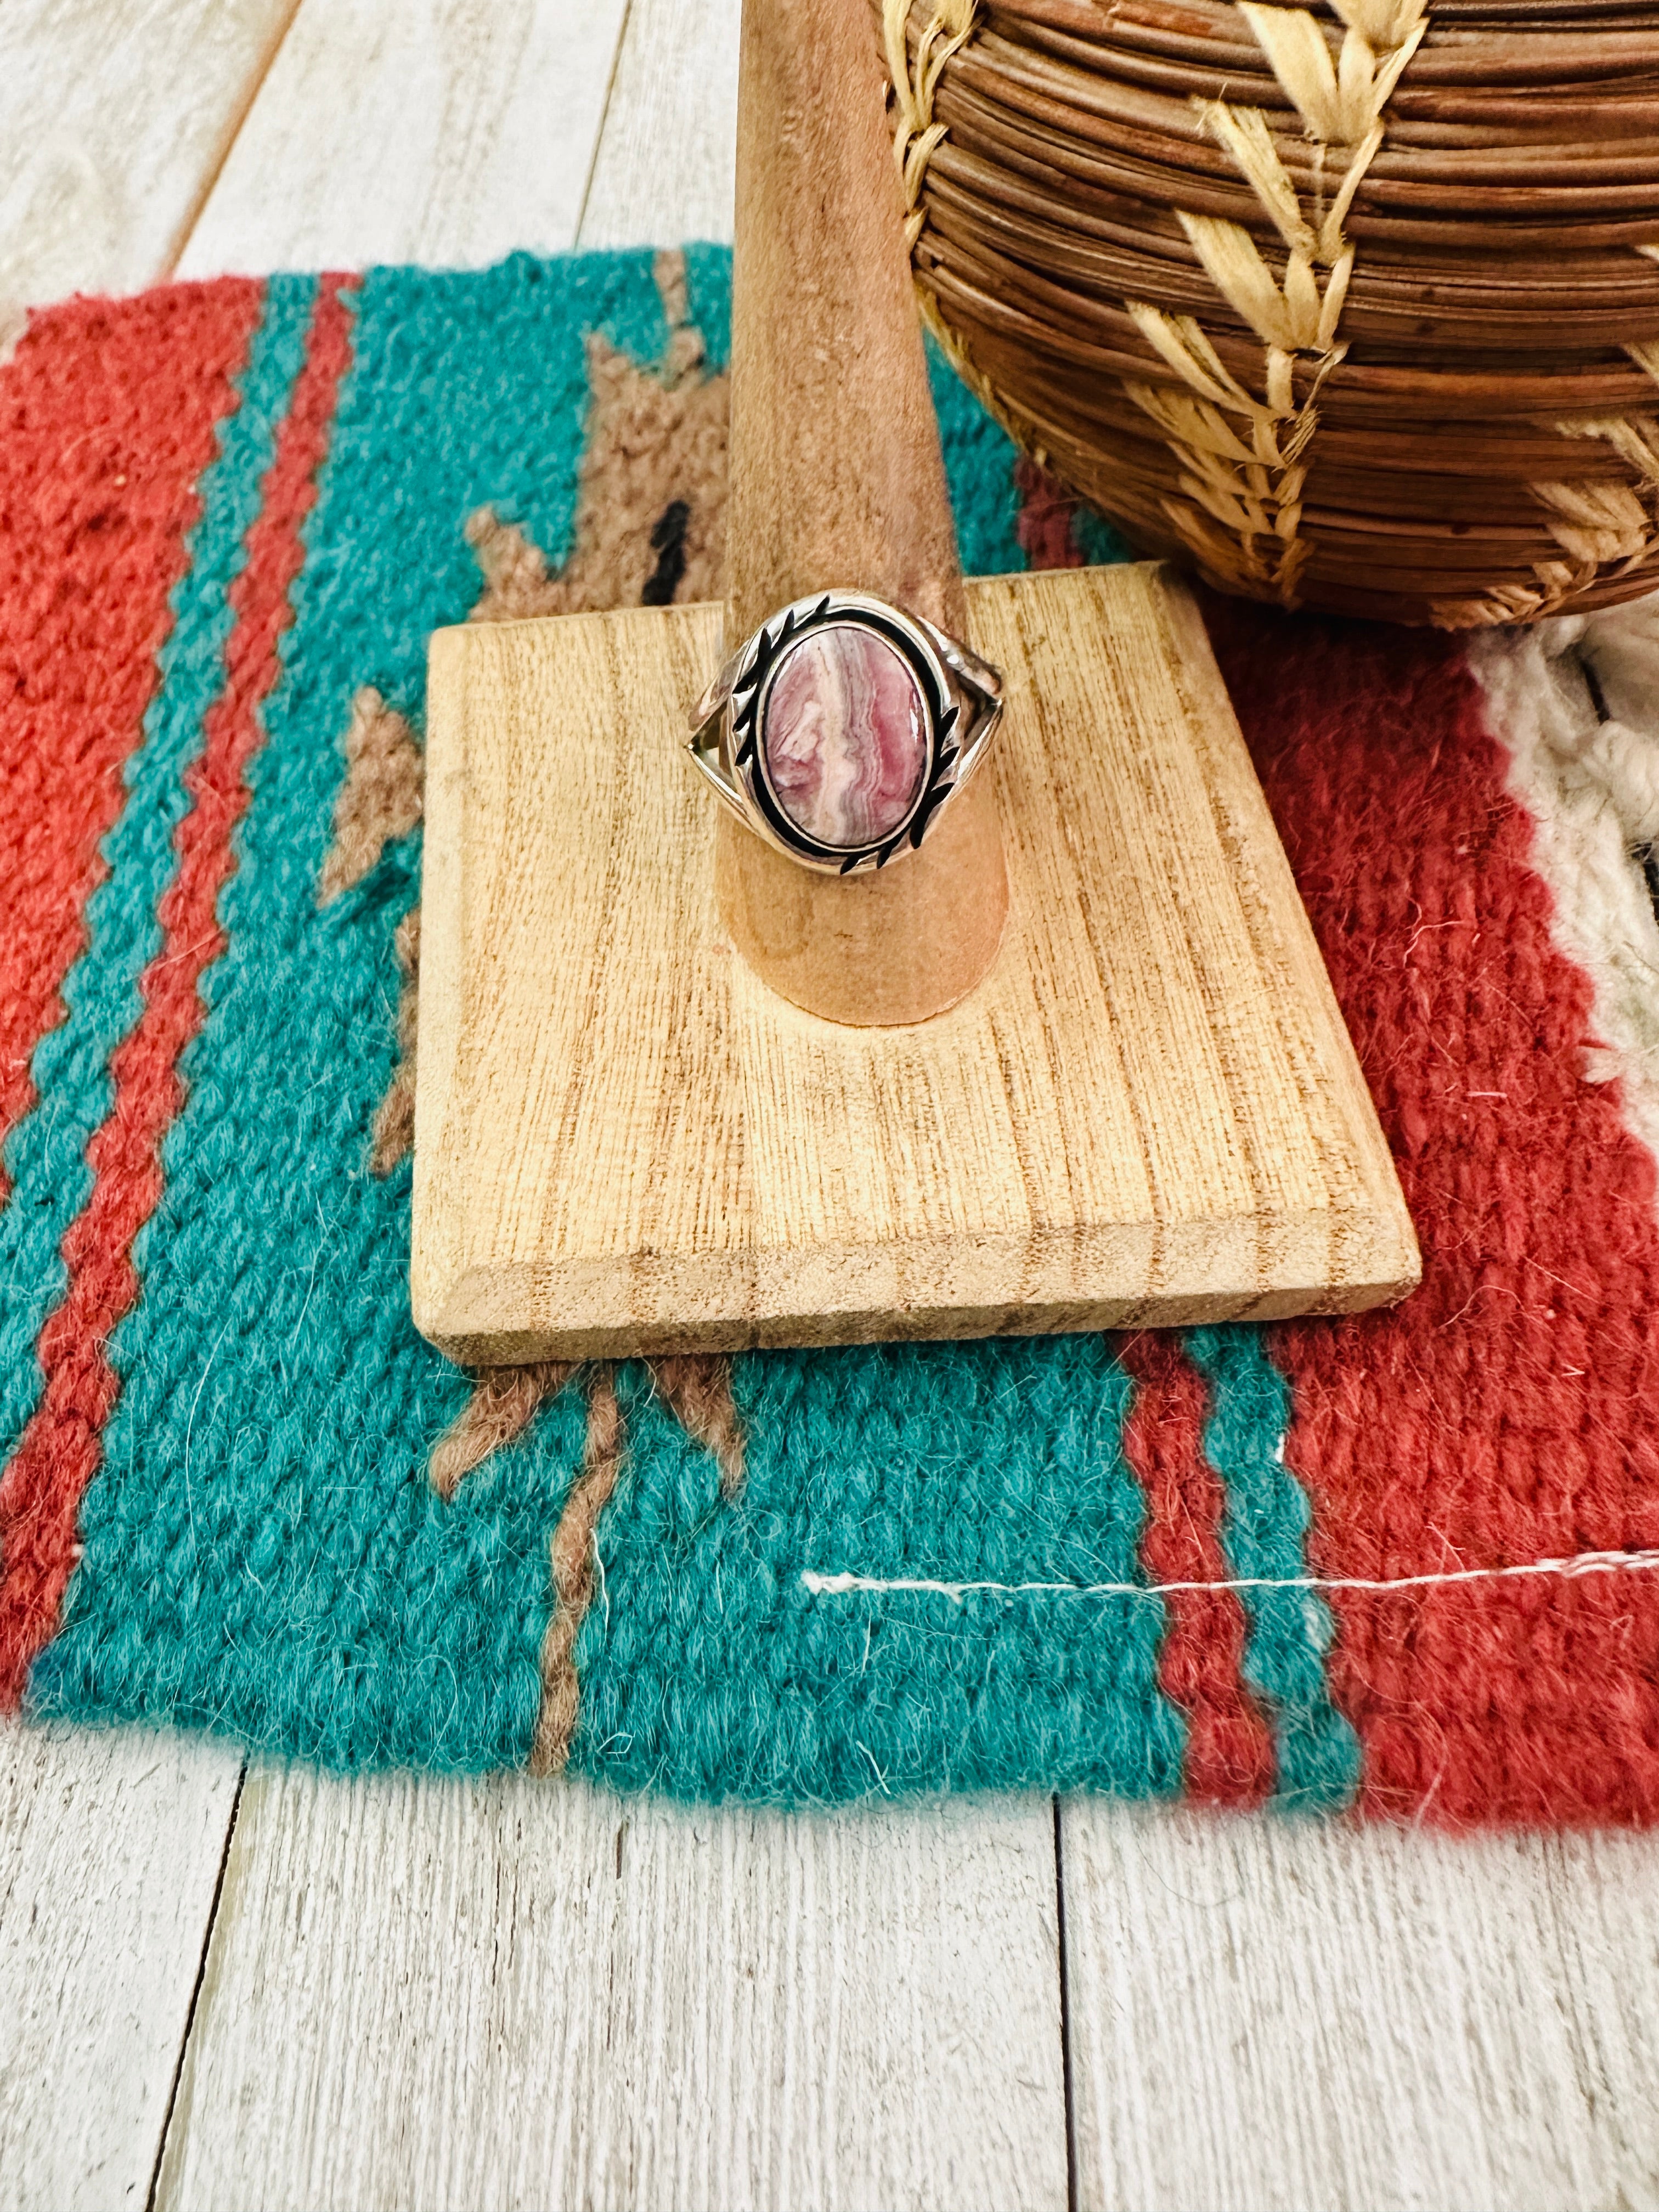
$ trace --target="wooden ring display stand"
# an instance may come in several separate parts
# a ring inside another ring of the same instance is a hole
[[[441,630],[432,640],[411,1291],[416,1324],[447,1352],[472,1363],[1055,1330],[1358,1308],[1399,1297],[1418,1279],[1417,1246],[1380,1130],[1197,614],[1179,580],[1157,566],[962,581],[908,264],[866,0],[747,0],[741,78],[727,607],[644,609]],[[874,590],[965,637],[1004,674],[1008,704],[990,763],[913,855],[878,873],[841,881],[799,870],[723,816],[683,758],[686,714],[722,652],[787,600],[833,584]]]
[[[732,308],[732,386],[726,587],[728,650],[783,605],[830,586],[869,589],[961,637],[968,623],[954,528],[897,204],[872,42],[866,21],[836,0],[798,0],[793,9],[747,7],[743,19]],[[921,849],[877,874],[843,881],[804,870],[722,813],[716,833],[720,918],[757,975],[798,1006],[836,1022],[887,1026],[929,1019],[964,997],[988,971],[1004,930],[1008,892],[994,790],[983,774],[942,812]]]

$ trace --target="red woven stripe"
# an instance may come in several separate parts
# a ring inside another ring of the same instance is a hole
[[[161,1142],[182,1100],[178,1058],[204,1018],[198,981],[225,947],[216,905],[234,862],[231,836],[247,802],[246,769],[264,738],[258,711],[278,672],[277,641],[292,617],[290,589],[304,556],[300,528],[313,501],[340,378],[349,359],[349,319],[334,278],[319,292],[307,355],[263,489],[261,512],[248,535],[246,564],[229,592],[234,623],[227,647],[226,686],[205,720],[204,752],[185,779],[195,805],[177,831],[178,874],[158,907],[165,945],[142,979],[143,1010],[137,1027],[112,1058],[114,1108],[88,1149],[96,1181],[88,1205],[64,1240],[70,1279],[64,1301],[42,1329],[39,1352],[46,1388],[0,1488],[0,1705],[19,1702],[32,1660],[54,1632],[73,1560],[77,1508],[100,1458],[102,1433],[119,1386],[106,1354],[107,1339],[138,1294],[131,1244],[161,1194]]]
[[[1146,1495],[1149,1516],[1140,1547],[1142,1565],[1153,1582],[1224,1580],[1227,1570],[1218,1533],[1225,1503],[1224,1486],[1205,1458],[1202,1438],[1207,1408],[1207,1388],[1173,1334],[1143,1333],[1121,1337],[1114,1348],[1137,1386],[1124,1434],[1125,1455]],[[1271,1794],[1275,1774],[1269,1727],[1241,1681],[1247,1619],[1236,1591],[1177,1591],[1166,1599],[1169,1623],[1159,1658],[1159,1686],[1189,1722],[1185,1778],[1187,1794],[1200,1801],[1235,1807],[1256,1805]]]
[[[1286,1455],[1315,1505],[1308,1558],[1315,1572],[1385,1577],[1659,1543],[1659,1240],[1653,1159],[1624,1129],[1613,1090],[1582,1079],[1590,988],[1551,942],[1549,896],[1528,864],[1531,825],[1504,793],[1503,761],[1459,647],[1426,635],[1279,621],[1216,605],[1211,620],[1223,665],[1389,1134],[1425,1255],[1424,1288],[1393,1313],[1276,1329],[1273,1352],[1293,1379],[1296,1412]],[[1613,1577],[1330,1597],[1340,1626],[1330,1663],[1333,1694],[1364,1742],[1365,1810],[1462,1821],[1649,1822],[1659,1817],[1659,1586],[1651,1577]]]
[[[1076,501],[1054,477],[1028,456],[1023,454],[1016,460],[1014,476],[1021,502],[1015,526],[1018,540],[1033,570],[1084,566],[1084,555],[1075,541],[1073,532],[1078,508]]]
[[[85,902],[106,871],[97,848],[123,805],[122,765],[137,748],[156,679],[156,655],[173,624],[168,597],[185,569],[185,535],[200,514],[195,485],[214,455],[216,427],[236,401],[231,378],[243,363],[261,306],[258,284],[235,279],[209,288],[179,288],[119,304],[80,300],[36,316],[0,382],[0,1143],[33,1102],[29,1066],[39,1039],[64,1019],[61,985],[85,945]]]

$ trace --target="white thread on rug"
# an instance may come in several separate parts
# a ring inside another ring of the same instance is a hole
[[[1601,614],[1551,621],[1521,636],[1486,631],[1470,641],[1470,664],[1485,693],[1492,731],[1509,756],[1508,786],[1534,825],[1529,861],[1553,896],[1552,934],[1559,950],[1589,975],[1594,993],[1591,1028],[1595,1042],[1584,1054],[1587,1081],[1619,1081],[1626,1127],[1659,1158],[1659,926],[1638,854],[1659,838],[1659,698],[1650,687],[1659,669],[1659,594]],[[1594,671],[1614,719],[1600,720],[1571,655],[1574,647]]]
[[[1563,1558],[1496,1567],[1480,1567],[1382,1578],[1308,1577],[1288,1578],[1249,1577],[1144,1583],[1110,1582],[1087,1584],[1037,1581],[1013,1583],[988,1581],[950,1582],[919,1577],[885,1578],[801,1571],[800,1583],[813,1595],[840,1595],[855,1593],[911,1593],[941,1595],[958,1603],[971,1595],[1159,1598],[1188,1592],[1300,1591],[1359,1590],[1381,1592],[1559,1575],[1567,1578],[1598,1574],[1659,1570],[1659,1549],[1626,1552],[1588,1552]]]

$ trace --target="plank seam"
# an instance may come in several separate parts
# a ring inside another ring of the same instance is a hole
[[[226,165],[303,3],[303,0],[291,0],[288,10],[249,76],[245,95],[234,110],[206,174],[161,260],[157,279],[171,279],[217,185]]]
[[[1061,1806],[1058,1795],[1051,1798],[1057,1922],[1058,1980],[1066,2172],[1066,2212],[1079,2212],[1079,2170],[1072,2021],[1070,2000]]]
[[[210,1953],[216,1923],[247,1771],[246,1759],[240,1766],[208,1916],[204,1925],[189,2006],[179,2047],[144,2203],[144,2212],[155,2212],[160,2179],[171,2132],[185,2064],[190,2048]]]
[[[612,54],[599,123],[594,133],[572,242],[580,251],[588,208],[611,113],[623,53],[627,41],[633,10],[633,0],[626,0]]]

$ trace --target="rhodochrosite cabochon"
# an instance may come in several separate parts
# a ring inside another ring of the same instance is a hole
[[[839,623],[815,631],[788,649],[774,677],[764,710],[762,741],[767,777],[781,809],[804,835],[832,848],[851,850],[879,842],[898,830],[915,805],[926,774],[927,752],[926,710],[917,680],[899,651],[866,626]]]

